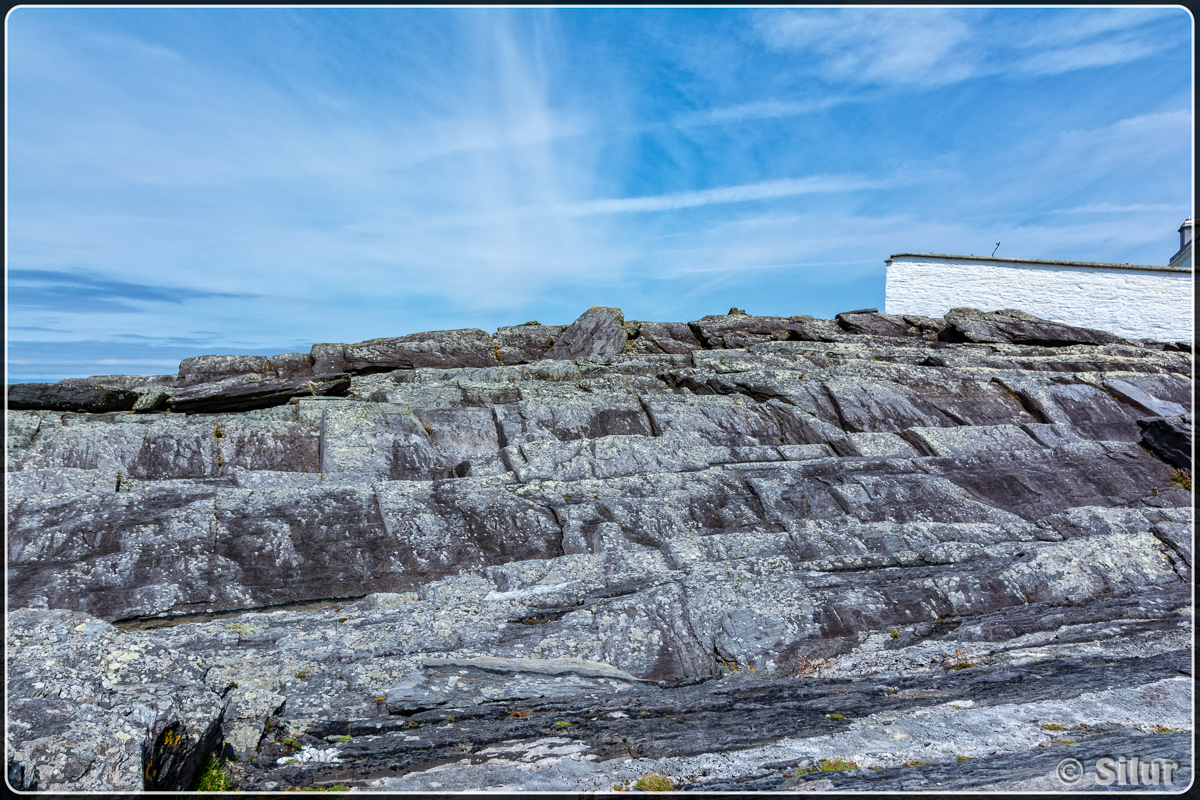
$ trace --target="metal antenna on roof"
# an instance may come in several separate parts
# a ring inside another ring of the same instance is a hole
[[[994,256],[996,251],[998,248],[1000,244],[999,240],[996,244],[996,247],[991,255]]]

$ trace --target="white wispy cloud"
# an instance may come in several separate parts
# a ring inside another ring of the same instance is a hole
[[[1124,63],[1159,52],[1165,47],[1161,26],[1169,23],[1170,9],[1077,9],[1050,13],[1037,9],[1018,9],[1005,14],[982,9],[874,8],[835,10],[797,10],[781,15],[762,13],[757,24],[761,37],[773,48],[797,52],[815,58],[814,71],[833,82],[859,84],[938,86],[971,78],[1004,73],[1051,75],[1080,69]]]
[[[1098,203],[1077,207],[1052,210],[1048,213],[1091,214],[1159,213],[1164,212],[1178,212],[1186,209],[1178,204],[1161,203],[1157,204],[1127,204],[1123,205],[1110,203]]]

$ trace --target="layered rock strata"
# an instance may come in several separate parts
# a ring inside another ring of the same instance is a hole
[[[177,376],[113,376],[8,390],[9,779],[16,789],[89,790],[187,789],[209,753],[222,754],[238,788],[262,790],[340,784],[383,791],[493,789],[603,791],[657,771],[684,788],[723,790],[1071,789],[1053,777],[1057,752],[1091,762],[1109,752],[1180,762],[1175,781],[1190,776],[1192,501],[1190,486],[1192,359],[1187,343],[1132,342],[1011,312],[953,311],[940,320],[857,311],[829,320],[730,313],[685,324],[625,321],[618,309],[592,308],[574,324],[416,334],[272,357],[208,356],[184,361]],[[85,403],[124,391],[121,410]]]

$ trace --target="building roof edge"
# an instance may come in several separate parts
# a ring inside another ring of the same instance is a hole
[[[1151,265],[1123,263],[1074,261],[1014,257],[1006,258],[983,256],[906,252],[893,254],[886,259],[884,263],[891,263],[892,259],[903,257],[923,257],[952,260],[962,260],[992,262],[1039,264],[1099,268],[1188,273],[1192,272],[1191,268],[1174,267],[1169,265]]]

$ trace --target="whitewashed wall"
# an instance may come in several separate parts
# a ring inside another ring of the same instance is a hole
[[[970,307],[984,310],[1019,309],[1044,318],[1079,326],[1101,329],[1127,338],[1150,338],[1166,341],[1192,341],[1194,337],[1193,278],[1190,272],[1144,269],[1128,269],[976,260],[968,258],[936,258],[925,256],[893,256],[887,268],[885,313],[916,314],[939,317],[953,307]]]

